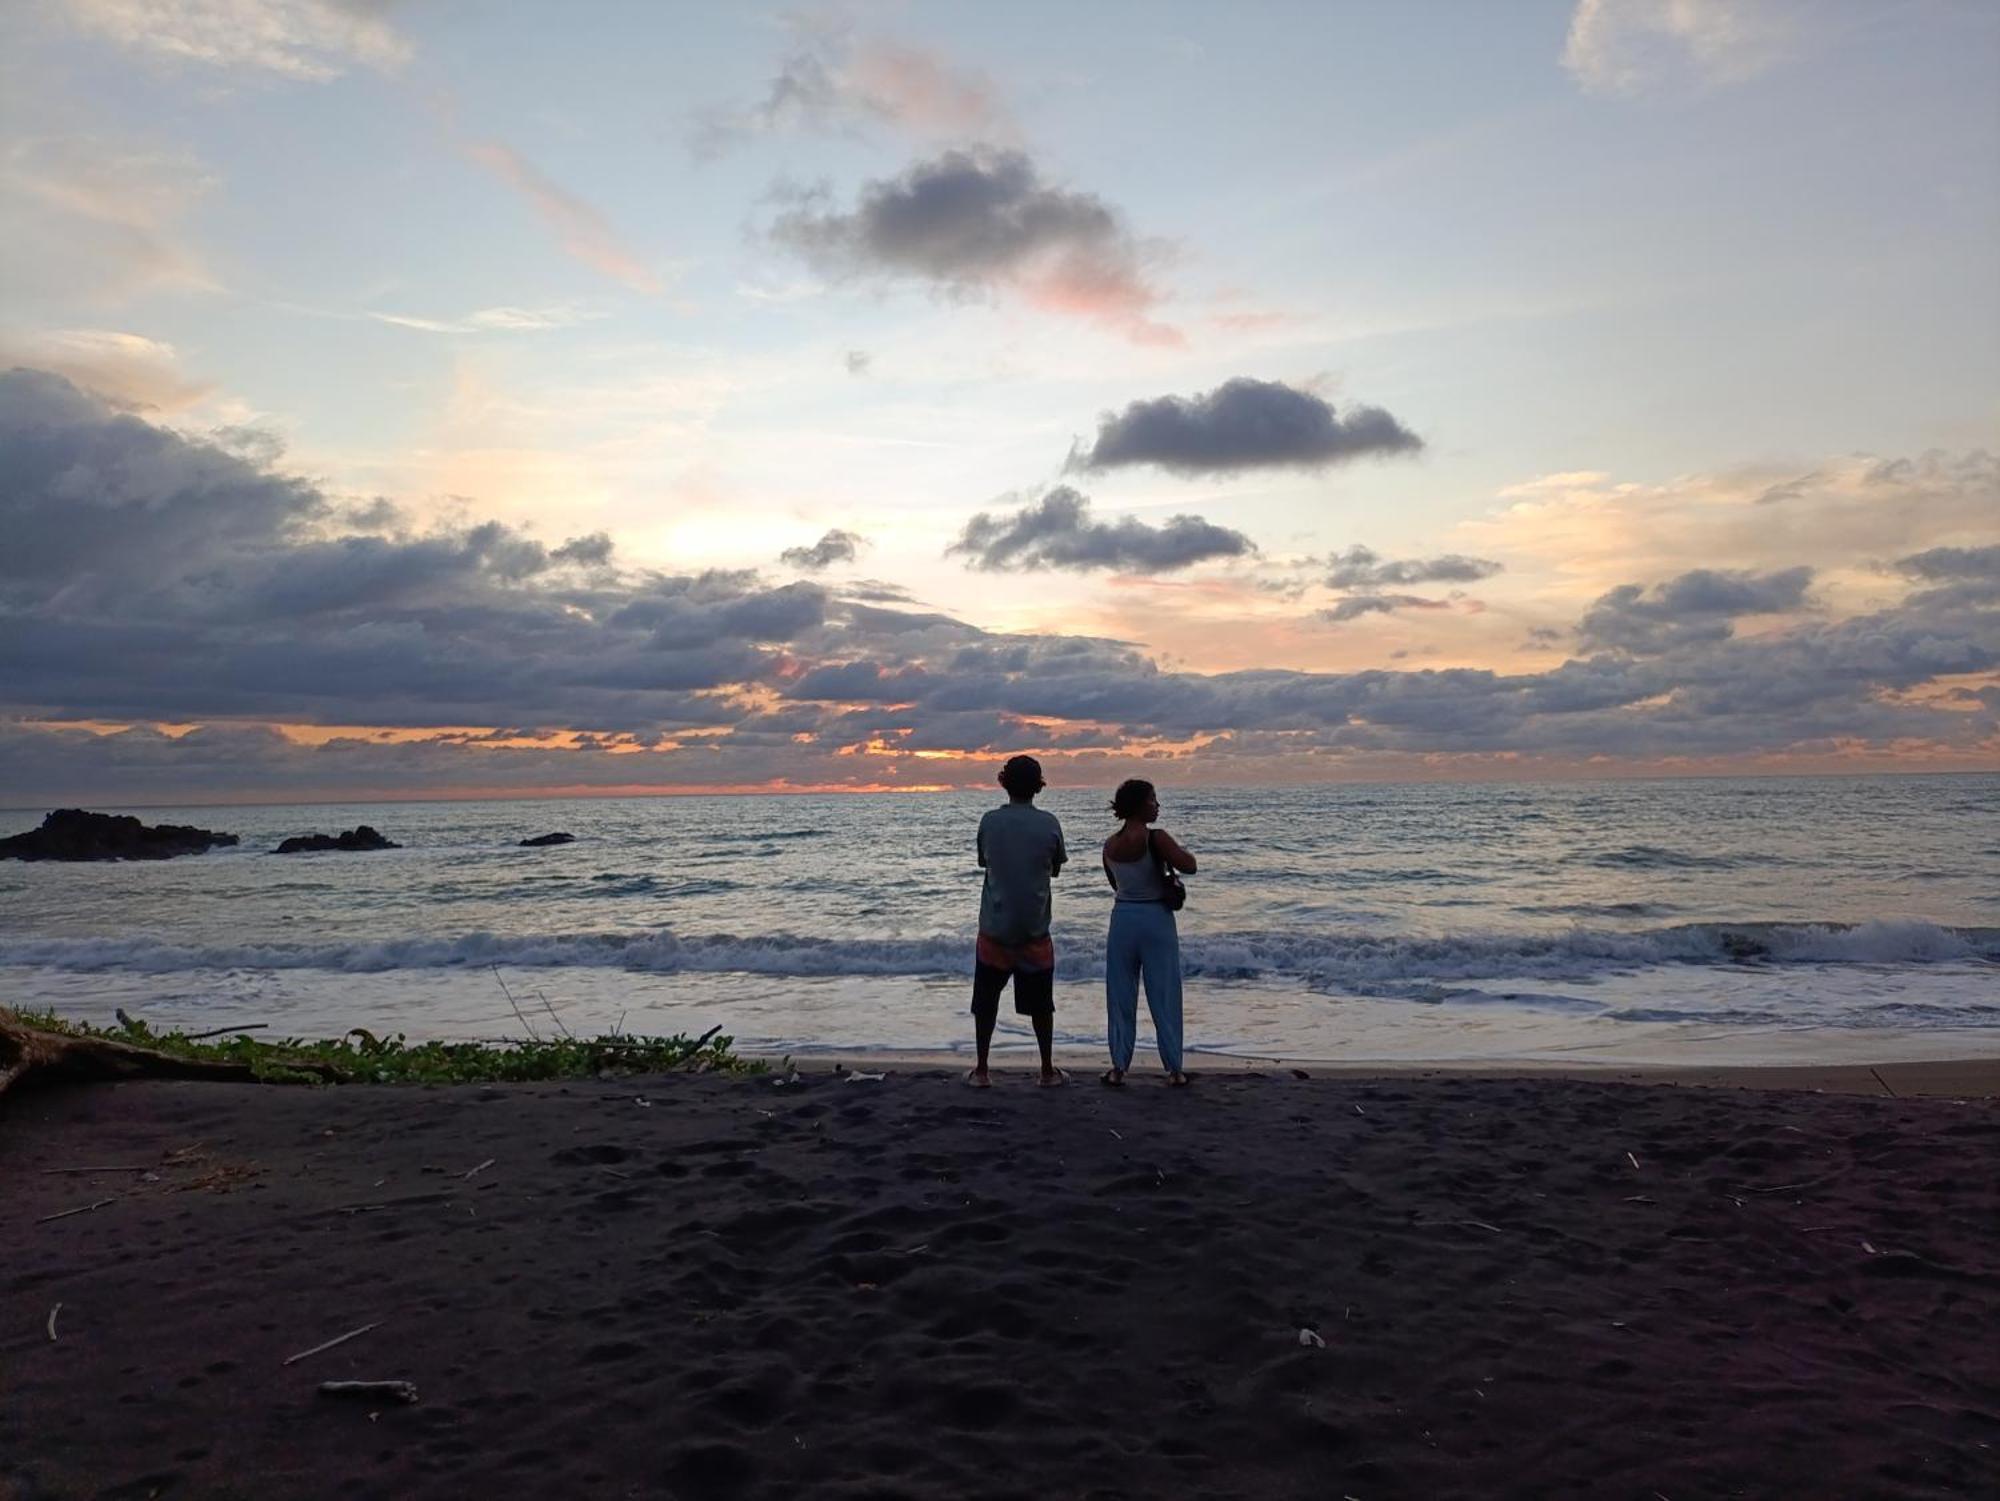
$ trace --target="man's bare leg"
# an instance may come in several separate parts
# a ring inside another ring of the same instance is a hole
[[[997,1009],[990,1013],[975,1012],[976,1067],[968,1074],[968,1082],[977,1087],[986,1087],[990,1084],[989,1067],[989,1053],[991,1040],[997,1020]]]
[[[1032,1016],[1032,1021],[1041,1059],[1041,1083],[1046,1086],[1062,1082],[1061,1075],[1054,1065],[1052,1055],[1053,1021],[1052,1011]]]

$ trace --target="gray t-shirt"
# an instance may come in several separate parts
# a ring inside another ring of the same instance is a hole
[[[1005,944],[1023,944],[1049,935],[1051,910],[1050,879],[1068,858],[1059,821],[1051,814],[1028,803],[1013,802],[985,813],[978,828],[978,857],[985,871],[978,930]]]

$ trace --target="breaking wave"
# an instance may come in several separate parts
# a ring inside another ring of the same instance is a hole
[[[2000,965],[2000,928],[1953,928],[1917,919],[1854,924],[1692,924],[1634,932],[1579,928],[1557,934],[1522,933],[1430,938],[1342,932],[1248,931],[1189,935],[1183,942],[1184,969],[1190,976],[1224,980],[1288,979],[1385,995],[1411,983],[1493,979],[1574,981],[1668,965],[1772,966],[1792,964],[1906,966],[1951,962]],[[661,973],[746,973],[778,977],[947,976],[970,971],[971,934],[841,939],[796,935],[684,935],[662,930],[641,934],[581,933],[539,936],[474,932],[452,937],[403,937],[349,942],[182,945],[135,937],[0,940],[0,966],[161,974],[193,971],[318,970],[354,973],[501,966],[528,968],[594,967]],[[1103,973],[1101,936],[1058,933],[1062,970],[1073,979]]]

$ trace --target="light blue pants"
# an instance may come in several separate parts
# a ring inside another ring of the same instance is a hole
[[[1173,912],[1157,902],[1116,902],[1110,919],[1106,952],[1107,1029],[1112,1066],[1122,1071],[1130,1068],[1136,1041],[1137,990],[1142,976],[1162,1063],[1172,1073],[1182,1068],[1182,980],[1177,928]]]

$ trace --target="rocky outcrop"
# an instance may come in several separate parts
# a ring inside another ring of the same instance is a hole
[[[543,835],[524,839],[518,842],[520,847],[545,847],[573,843],[576,836],[566,832],[553,832]]]
[[[388,840],[371,826],[363,825],[335,836],[318,833],[287,838],[277,847],[276,854],[327,851],[367,851],[402,848],[400,844]]]
[[[95,813],[77,809],[61,809],[48,814],[39,828],[0,840],[0,859],[84,861],[164,859],[203,852],[212,847],[237,845],[239,836],[182,825],[149,826],[132,816]]]

